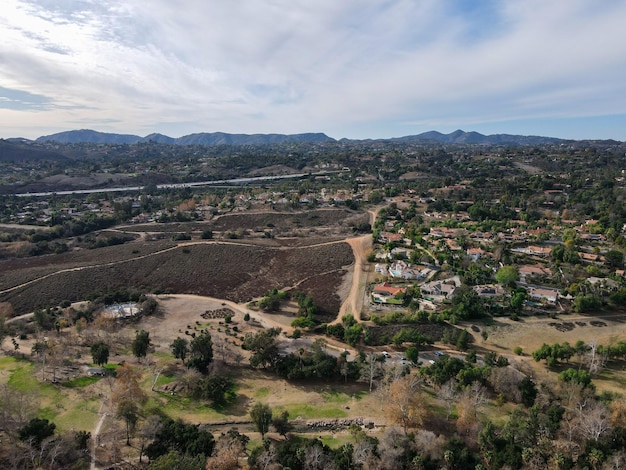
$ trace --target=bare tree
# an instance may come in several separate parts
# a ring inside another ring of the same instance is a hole
[[[577,408],[578,420],[578,427],[579,431],[585,440],[589,440],[598,441],[603,434],[607,432],[612,428],[610,411],[601,403],[595,400],[590,399],[579,403]]]
[[[321,445],[316,444],[306,448],[304,458],[303,466],[304,470],[332,470],[337,467],[331,457],[325,453]]]
[[[363,382],[369,382],[369,391],[371,392],[373,389],[375,380],[382,376],[384,372],[382,365],[382,363],[374,352],[370,352],[366,357],[366,359],[363,363],[361,368],[359,380]]]
[[[380,468],[380,461],[376,453],[376,447],[374,439],[365,438],[361,438],[354,444],[352,457],[355,465],[367,470],[372,470]]]
[[[452,409],[452,405],[457,399],[458,395],[457,384],[454,379],[450,379],[439,387],[438,394],[439,398],[445,402],[447,406],[447,413],[446,420],[449,420],[451,413]]]
[[[213,450],[212,454],[207,460],[206,470],[230,470],[239,468],[239,458],[245,455],[245,447],[241,439],[225,433],[217,442]]]
[[[594,341],[589,344],[586,356],[585,361],[588,367],[588,370],[591,375],[595,375],[599,374],[606,364],[607,358],[606,353],[599,353],[596,342]]]
[[[389,413],[390,420],[402,426],[406,435],[408,428],[420,426],[424,422],[427,411],[421,391],[422,380],[418,377],[413,375],[406,375],[391,382],[388,386],[388,392],[385,406],[385,410]]]
[[[38,399],[32,391],[24,390],[17,391],[10,388],[6,385],[0,386],[0,430],[15,438],[19,429],[28,423],[31,419],[35,417],[39,407]]]
[[[394,470],[402,467],[402,459],[404,454],[409,448],[411,443],[399,427],[391,426],[386,429],[380,439],[378,447],[378,452],[380,456],[380,464],[378,468],[388,470]]]
[[[141,464],[143,453],[145,448],[155,437],[162,427],[162,423],[161,418],[157,415],[149,415],[143,424],[140,432],[141,444],[139,457],[139,461]]]

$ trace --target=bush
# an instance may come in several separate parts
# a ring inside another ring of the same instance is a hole
[[[518,347],[515,347],[513,351],[516,355],[521,356],[523,355],[523,349],[521,347],[517,346]]]

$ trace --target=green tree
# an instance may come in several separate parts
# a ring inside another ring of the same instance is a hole
[[[193,424],[187,424],[180,420],[173,420],[167,417],[163,417],[161,426],[155,436],[153,442],[146,447],[146,454],[152,461],[173,451],[177,452],[179,456],[202,456],[203,466],[207,456],[212,454],[215,442],[212,433],[207,430],[200,430],[198,426]],[[167,467],[165,466],[157,468],[182,468],[174,466]]]
[[[132,344],[132,350],[133,354],[139,361],[146,356],[151,343],[149,332],[141,330],[137,332]]]
[[[130,445],[130,439],[131,433],[133,433],[137,422],[139,418],[139,409],[136,403],[132,400],[128,399],[125,399],[118,403],[116,414],[117,417],[124,420],[126,427],[126,445]]]
[[[181,454],[180,452],[173,450],[166,454],[158,457],[148,465],[148,470],[170,470],[174,469],[179,470],[204,470],[206,463],[206,456],[202,454],[198,455]]]
[[[285,409],[280,415],[276,416],[272,420],[272,425],[275,429],[277,433],[284,437],[293,429],[293,425],[289,423],[289,413]]]
[[[407,349],[405,353],[406,358],[415,364],[419,363],[419,351],[417,347],[413,346],[412,346],[408,348]]]
[[[271,328],[255,334],[251,333],[247,333],[244,338],[242,348],[252,352],[250,359],[250,364],[254,367],[264,367],[273,366],[279,358],[279,352],[276,337],[281,333],[281,328]]]
[[[203,331],[193,339],[190,344],[190,359],[187,366],[194,368],[200,372],[205,373],[208,371],[208,367],[213,359],[213,348],[212,339],[210,334],[207,330]]]
[[[228,394],[233,388],[234,382],[230,377],[217,375],[211,375],[204,378],[197,383],[193,391],[193,395],[198,398],[207,399],[212,401],[214,405],[221,406],[226,403]]]
[[[519,273],[517,267],[512,265],[506,265],[501,267],[495,275],[497,282],[505,286],[513,286],[519,278]]]
[[[172,352],[175,358],[180,359],[184,364],[187,356],[189,352],[189,344],[187,340],[183,338],[177,337],[171,344]]]
[[[605,261],[607,266],[611,268],[622,268],[624,265],[624,253],[615,249],[613,249],[606,252],[605,257]]]
[[[19,439],[25,442],[29,442],[38,448],[45,439],[53,435],[56,428],[56,425],[47,419],[33,418],[23,427],[19,431]]]
[[[272,410],[269,405],[258,402],[251,408],[250,415],[253,422],[257,430],[261,435],[262,440],[267,432],[268,432],[270,424],[272,423]]]
[[[109,355],[109,345],[102,341],[98,341],[91,346],[91,352],[93,363],[97,365],[102,366],[108,363]]]

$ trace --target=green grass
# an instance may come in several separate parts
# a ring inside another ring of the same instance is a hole
[[[13,370],[21,364],[27,364],[28,361],[21,359],[16,359],[15,357],[5,356],[0,358],[0,370]]]
[[[322,397],[326,403],[345,404],[351,402],[353,398],[357,400],[361,399],[368,394],[366,391],[360,391],[354,394],[350,395],[343,392],[340,392],[334,389],[328,390],[321,393]]]
[[[337,435],[321,435],[320,439],[323,443],[331,448],[336,449],[348,443],[352,443],[354,438],[349,434],[344,434],[340,435],[336,434]],[[305,435],[302,437],[310,437]]]
[[[256,390],[255,390],[254,394],[255,398],[265,398],[269,396],[271,391],[269,387],[263,387]]]
[[[62,411],[52,418],[60,430],[71,430],[71,429],[91,431],[96,425],[99,418],[98,411],[102,403],[96,398],[88,400],[79,400],[73,404],[71,408]]]
[[[86,376],[82,377],[78,377],[67,381],[62,383],[63,386],[69,388],[76,388],[85,387],[95,383],[99,381],[102,377],[92,376]]]
[[[300,404],[290,404],[278,408],[281,410],[288,410],[290,418],[294,418],[299,417],[307,419],[326,418],[343,418],[348,416],[345,410],[329,405],[324,404],[320,405]]]
[[[158,392],[158,399],[151,398],[145,407],[157,407],[169,416],[173,418],[186,418],[193,421],[206,420],[221,420],[226,418],[228,414],[222,414],[203,402],[183,395],[163,393]]]

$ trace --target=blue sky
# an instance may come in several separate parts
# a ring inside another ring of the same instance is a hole
[[[507,0],[185,0],[2,0],[0,15],[0,137],[35,137],[60,131],[83,128],[141,135],[159,132],[175,137],[195,132],[266,133],[324,132],[334,138],[377,138],[396,137],[434,130],[446,133],[459,129],[487,134],[504,133],[572,138],[610,138],[626,141],[626,0]]]

